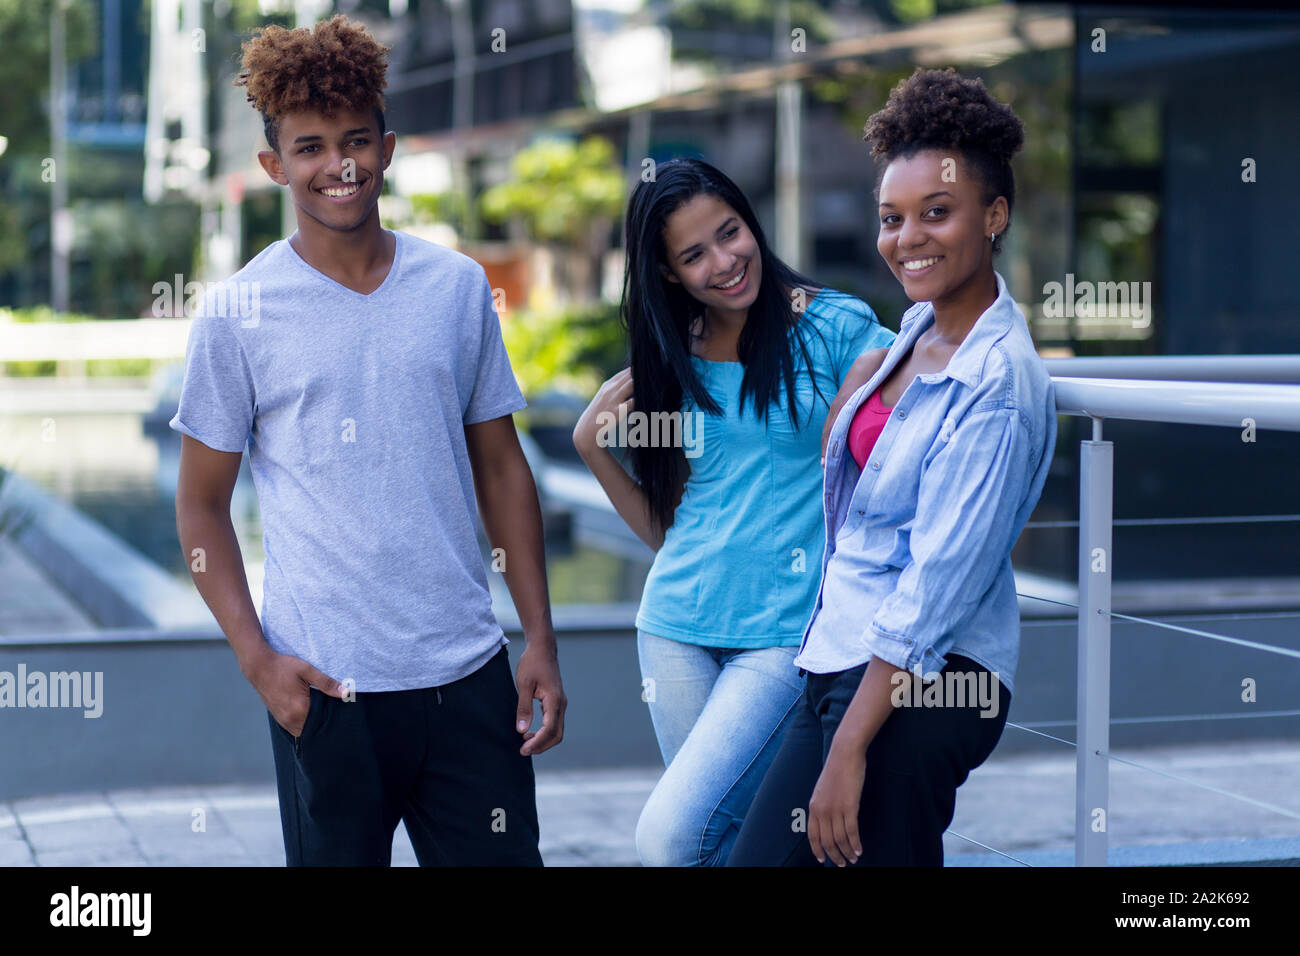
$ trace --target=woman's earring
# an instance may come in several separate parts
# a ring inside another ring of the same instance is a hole
[[[994,243],[996,238],[995,233],[991,232],[990,234],[990,238],[991,244],[993,241]]]

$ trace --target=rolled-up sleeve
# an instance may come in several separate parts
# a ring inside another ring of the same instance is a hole
[[[1014,545],[1015,520],[1033,471],[1033,450],[1026,424],[1016,408],[999,408],[966,414],[922,473],[910,541],[911,562],[901,570],[895,589],[883,600],[863,637],[874,655],[902,669],[924,673],[938,672],[944,665],[946,649],[952,645],[958,625],[979,604]]]

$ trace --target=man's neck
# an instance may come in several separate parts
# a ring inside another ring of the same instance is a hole
[[[383,282],[394,256],[394,241],[382,227],[377,210],[353,231],[329,230],[310,218],[305,223],[300,213],[296,237],[289,240],[295,251],[312,267],[343,285],[367,294]]]

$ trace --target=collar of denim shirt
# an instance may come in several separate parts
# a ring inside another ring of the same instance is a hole
[[[977,385],[989,351],[993,344],[1004,336],[1019,316],[1018,307],[1008,291],[1003,277],[995,271],[998,293],[994,302],[982,313],[942,371],[919,374],[920,380],[930,385],[950,377],[972,389]],[[934,311],[931,302],[920,302],[908,309],[901,318],[899,334],[891,345],[879,370],[845,402],[835,421],[828,443],[837,452],[853,418],[861,404],[884,382],[907,354],[920,336],[934,323]]]

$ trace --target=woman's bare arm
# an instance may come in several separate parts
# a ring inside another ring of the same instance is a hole
[[[617,512],[640,539],[656,552],[663,546],[666,529],[660,527],[651,514],[649,502],[643,490],[608,448],[599,446],[597,438],[600,431],[603,412],[618,417],[620,406],[625,406],[629,413],[633,407],[633,383],[630,369],[624,369],[603,384],[575,426],[573,437],[575,447],[591,472],[597,479]],[[673,509],[679,504],[684,491],[685,475],[674,493]]]
[[[826,446],[834,423],[842,407],[857,389],[866,384],[879,370],[888,351],[886,347],[863,352],[852,364],[844,380],[832,401],[823,429],[821,448],[821,460],[824,465]]]

